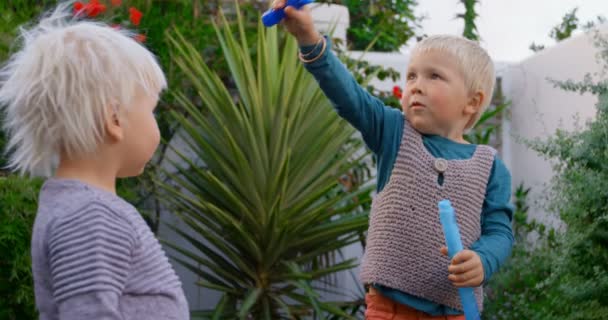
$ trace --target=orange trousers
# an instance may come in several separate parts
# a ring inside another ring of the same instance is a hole
[[[365,317],[366,320],[465,320],[464,315],[448,316],[432,316],[405,305],[400,304],[389,299],[383,296],[374,288],[370,287],[368,292],[365,298],[367,306]]]

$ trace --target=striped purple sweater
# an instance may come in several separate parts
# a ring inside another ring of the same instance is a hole
[[[111,319],[129,320],[134,319],[171,319],[180,320],[189,319],[189,310],[180,282],[159,243],[141,216],[134,207],[115,195],[74,180],[58,179],[49,179],[41,189],[37,216],[34,226],[32,242],[32,260],[37,308],[40,314],[40,320]]]

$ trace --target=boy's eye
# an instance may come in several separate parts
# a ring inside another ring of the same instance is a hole
[[[442,78],[439,74],[435,73],[432,73],[431,78],[432,79],[440,79]]]
[[[416,75],[412,73],[411,73],[407,75],[407,80],[412,80],[416,78]]]

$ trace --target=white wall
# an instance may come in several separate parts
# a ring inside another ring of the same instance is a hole
[[[320,33],[327,34],[332,33],[332,36],[343,40],[343,44],[345,44],[347,30],[350,24],[349,13],[347,8],[341,5],[317,3],[310,4],[310,6],[315,26]]]
[[[522,143],[521,139],[547,138],[558,129],[575,130],[575,118],[579,116],[581,124],[594,117],[597,98],[589,94],[582,95],[557,88],[546,79],[565,80],[582,80],[585,74],[597,72],[600,68],[595,57],[597,50],[593,44],[593,34],[587,34],[568,39],[529,57],[519,63],[506,68],[503,75],[503,87],[505,95],[512,103],[510,110],[510,120],[506,121],[504,128],[505,148],[505,162],[512,172],[514,187],[523,182],[527,186],[532,188],[529,198],[531,202],[530,216],[555,225],[558,221],[545,208],[548,187],[553,175],[551,163],[541,157]],[[608,33],[608,25],[601,29],[601,33]]]

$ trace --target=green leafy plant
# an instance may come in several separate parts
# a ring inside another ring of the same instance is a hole
[[[33,282],[31,269],[30,246],[31,232],[35,218],[37,205],[37,196],[41,184],[41,180],[28,180],[12,176],[0,178],[0,253],[0,295],[0,319],[15,320],[22,320],[37,319],[37,314],[35,308]]]
[[[7,175],[8,175],[8,172],[6,172],[2,169],[1,168],[4,168],[8,165],[7,160],[4,156],[4,152],[6,143],[6,137],[3,131],[1,129],[0,131],[0,177]],[[2,123],[3,119],[3,117],[0,113],[0,123]]]
[[[607,189],[608,169],[604,163],[608,158],[605,142],[608,125],[608,86],[603,81],[603,89],[599,96],[596,119],[588,124],[586,129],[579,132],[567,132],[559,130],[554,137],[545,142],[534,145],[535,150],[546,156],[557,160],[555,167],[557,174],[554,184],[553,208],[560,212],[560,218],[568,226],[557,252],[558,258],[555,265],[555,270],[547,281],[553,290],[553,295],[560,300],[551,300],[548,306],[548,317],[564,319],[605,319],[608,315],[608,226],[608,214],[605,209],[608,205],[608,201],[605,195]]]
[[[457,15],[457,18],[461,18],[464,22],[463,37],[468,39],[477,41],[479,40],[479,36],[476,24],[475,25],[475,20],[478,16],[475,10],[475,5],[480,2],[477,0],[461,0],[465,8],[465,12]]]
[[[547,295],[546,288],[543,283],[550,275],[553,269],[554,257],[553,251],[557,246],[555,230],[551,229],[547,232],[545,225],[529,217],[528,195],[530,190],[521,183],[514,192],[515,207],[513,221],[515,241],[511,256],[505,265],[496,273],[485,287],[486,297],[484,304],[484,319],[498,320],[517,319],[537,319],[537,315],[544,309]],[[532,234],[537,238],[533,246],[528,238]]]
[[[608,81],[604,79],[593,80],[589,74],[583,82],[553,81],[560,88],[581,93],[590,92],[598,96],[596,117],[579,130],[572,132],[559,129],[550,139],[529,141],[530,147],[544,156],[553,160],[555,173],[548,209],[558,213],[565,226],[563,233],[545,232],[537,226],[530,226],[547,237],[532,251],[516,246],[511,260],[505,270],[498,275],[495,283],[497,296],[489,309],[496,311],[491,315],[496,319],[606,319],[608,315],[608,232],[607,193],[608,187],[608,155],[605,138],[608,133]],[[604,66],[608,66],[608,41],[600,36],[598,40],[599,56]]]
[[[249,42],[242,19],[237,9],[237,26],[234,30],[223,16],[215,30],[236,89],[231,91],[203,59],[199,51],[178,31],[169,31],[168,38],[175,49],[173,60],[195,90],[198,99],[191,99],[186,93],[178,92],[175,99],[185,113],[171,112],[180,127],[180,137],[200,161],[195,160],[176,149],[179,160],[174,162],[177,173],[166,172],[169,182],[158,182],[164,191],[163,202],[184,221],[192,233],[172,227],[196,249],[191,250],[167,243],[180,254],[175,259],[202,278],[200,285],[221,292],[222,299],[215,309],[194,312],[193,316],[209,318],[297,319],[306,317],[323,318],[331,314],[349,318],[348,307],[338,303],[321,302],[320,292],[332,290],[331,275],[356,266],[355,260],[338,261],[335,257],[339,249],[361,240],[360,235],[367,227],[367,211],[372,187],[361,188],[365,180],[349,190],[339,183],[340,176],[359,164],[359,160],[367,156],[360,140],[351,138],[355,130],[338,117],[314,80],[295,58],[298,48],[295,40],[278,33],[276,28],[265,28],[259,23],[256,43]]]
[[[350,26],[347,32],[347,37],[349,45],[353,50],[364,50],[370,43],[374,42],[371,51],[392,52],[397,51],[413,37],[415,37],[415,31],[419,24],[421,19],[414,15],[414,10],[417,4],[416,0],[322,0],[323,3],[332,3],[344,5],[348,8],[350,16]]]

